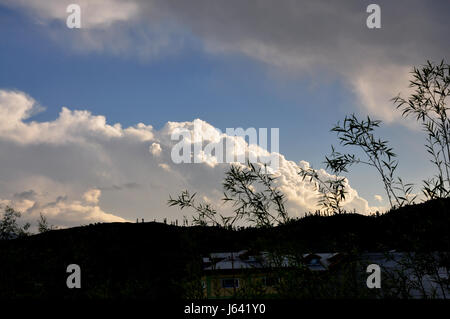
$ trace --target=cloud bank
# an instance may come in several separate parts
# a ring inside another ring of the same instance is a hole
[[[176,195],[185,189],[201,194],[219,209],[230,210],[221,203],[222,194],[221,183],[229,164],[218,164],[214,156],[201,163],[189,163],[175,164],[171,159],[171,150],[178,141],[170,139],[176,129],[185,129],[192,134],[192,142],[219,143],[223,140],[232,139],[236,142],[236,153],[249,151],[267,155],[267,151],[255,145],[249,146],[243,138],[228,136],[206,122],[199,119],[189,122],[168,122],[161,130],[156,130],[150,125],[141,123],[124,129],[120,123],[109,125],[104,116],[92,114],[85,110],[74,110],[64,107],[54,121],[42,122],[31,121],[30,115],[42,109],[33,98],[23,92],[0,90],[0,160],[2,167],[0,174],[0,204],[13,206],[22,211],[27,220],[36,220],[41,212],[48,216],[50,223],[64,227],[95,222],[133,221],[139,218],[175,221],[190,213],[167,207],[168,195]],[[316,209],[317,195],[312,185],[298,178],[299,167],[308,167],[309,163],[302,161],[298,163],[288,160],[279,153],[280,167],[276,173],[278,186],[287,195],[287,205],[292,216],[300,216],[304,213]],[[348,195],[345,207],[363,213],[376,210],[348,184]],[[200,133],[193,134],[195,127],[200,127]],[[322,177],[329,174],[320,170]]]

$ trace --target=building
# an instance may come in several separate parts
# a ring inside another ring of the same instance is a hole
[[[442,262],[448,259],[448,253],[430,252],[432,253],[392,252],[361,253],[350,258],[346,253],[314,253],[304,254],[298,257],[273,255],[267,252],[251,252],[247,250],[233,252],[212,253],[203,258],[203,268],[202,285],[204,298],[213,299],[227,298],[243,296],[258,298],[276,296],[278,293],[277,289],[282,280],[286,280],[288,271],[298,269],[306,270],[311,279],[330,279],[327,275],[346,280],[355,280],[360,293],[355,296],[359,298],[450,298],[449,279],[450,268]],[[377,264],[381,270],[381,289],[369,289],[365,281],[369,275],[366,267],[371,264]],[[328,288],[335,289],[334,285]]]
[[[314,272],[321,272],[326,271],[336,266],[342,258],[341,253],[328,253],[306,254],[302,256],[301,260],[297,260],[294,256],[276,256],[266,252],[261,252],[253,253],[247,250],[235,252],[212,253],[208,256],[203,258],[203,270],[202,285],[205,297],[210,299],[219,298],[228,298],[239,295],[244,290],[248,293],[250,289],[255,296],[269,296],[278,294],[275,287],[280,281],[279,273],[288,269],[302,265]]]

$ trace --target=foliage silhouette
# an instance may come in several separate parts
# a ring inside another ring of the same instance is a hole
[[[19,225],[18,220],[21,216],[21,213],[15,210],[11,206],[6,206],[6,207],[3,213],[3,217],[0,221],[0,240],[10,239],[27,236],[30,225],[29,223],[25,223],[23,226]]]
[[[168,206],[178,206],[182,209],[187,208],[192,208],[197,213],[193,217],[193,223],[196,225],[206,225],[211,224],[216,226],[233,227],[238,221],[243,220],[258,227],[270,227],[288,221],[288,215],[285,206],[285,195],[275,187],[275,177],[267,172],[267,166],[254,165],[253,163],[247,163],[247,167],[233,164],[225,174],[225,179],[223,183],[224,193],[223,202],[232,204],[234,216],[225,216],[221,214],[209,203],[203,203],[197,204],[195,200],[196,194],[191,195],[187,190],[183,191],[175,200],[171,196],[168,201]]]
[[[443,59],[440,63],[428,62],[419,68],[414,67],[412,72],[413,78],[410,82],[410,87],[415,91],[407,98],[403,98],[399,95],[393,99],[397,108],[401,110],[404,117],[415,116],[415,119],[421,124],[423,129],[427,136],[425,146],[427,151],[431,156],[431,161],[437,170],[437,174],[432,178],[424,180],[423,192],[426,198],[430,199],[450,196],[450,122],[447,104],[450,93],[450,65],[445,63]]]

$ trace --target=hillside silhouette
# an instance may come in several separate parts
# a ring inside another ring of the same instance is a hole
[[[207,226],[197,226],[183,227],[154,222],[142,223],[104,223],[51,231],[19,239],[0,241],[0,299],[16,298],[140,298],[153,299],[182,297],[182,282],[197,272],[201,263],[201,256],[212,252],[233,251],[244,249],[266,251],[277,249],[288,252],[293,251],[307,252],[368,251],[409,250],[450,251],[450,199],[438,199],[419,204],[410,205],[379,215],[341,214],[329,216],[310,215],[273,228],[245,228],[236,230]],[[66,266],[74,263],[80,265],[82,274],[82,289],[68,289],[66,285]]]

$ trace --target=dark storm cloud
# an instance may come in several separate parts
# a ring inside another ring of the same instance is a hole
[[[34,190],[30,190],[29,191],[19,192],[21,193],[16,193],[12,196],[16,199],[23,200],[25,199],[28,200],[33,200],[37,195],[37,194]]]

